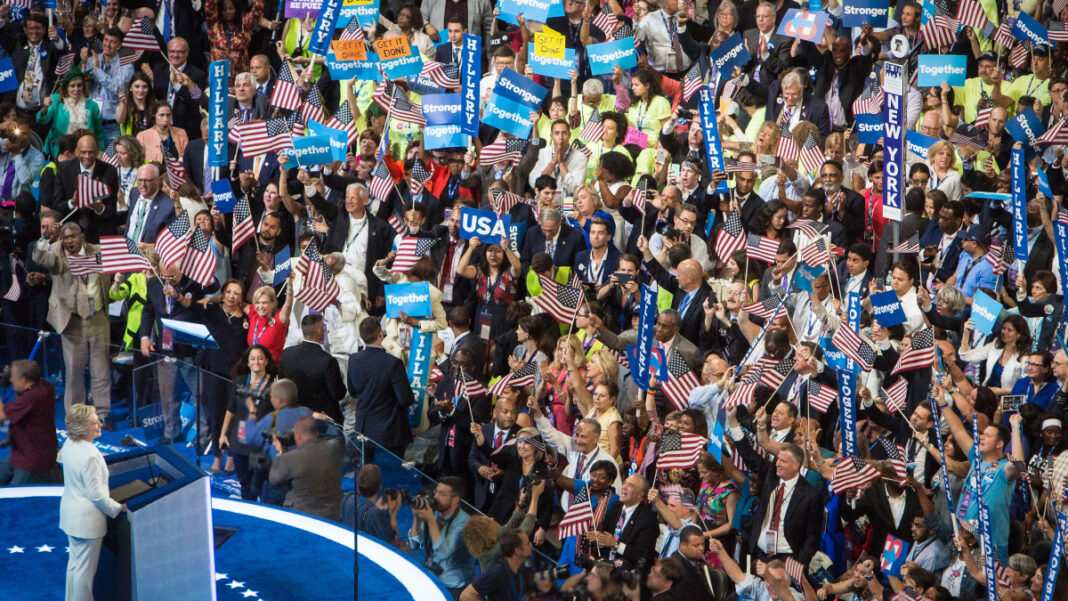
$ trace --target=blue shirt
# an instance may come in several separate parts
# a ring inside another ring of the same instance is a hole
[[[121,65],[118,53],[111,61],[104,62],[102,53],[99,57],[103,64],[91,71],[96,81],[92,84],[90,97],[98,103],[100,107],[102,121],[116,121],[116,111],[119,101],[119,94],[124,84],[133,77],[133,65]]]
[[[1025,396],[1025,403],[1032,403],[1042,407],[1043,410],[1048,409],[1059,387],[1055,381],[1046,382],[1037,386],[1033,384],[1030,378],[1025,377],[1018,380],[1012,388],[1012,395],[1021,395]]]
[[[271,413],[258,420],[250,419],[246,426],[246,438],[250,445],[259,446],[263,440],[263,447],[273,458],[277,453],[271,441],[263,439],[262,435],[272,429],[272,423],[274,423],[273,429],[279,431],[292,431],[295,423],[299,418],[312,415],[312,411],[305,407],[287,407]]]
[[[442,573],[437,576],[445,587],[451,589],[463,588],[472,582],[476,577],[477,562],[471,555],[462,539],[463,528],[470,516],[458,508],[452,518],[445,518],[438,541],[430,549],[429,557],[443,569]],[[429,537],[426,526],[417,536],[410,536],[409,541],[413,550],[427,548]],[[442,517],[439,513],[435,512],[435,518]]]
[[[982,486],[983,490],[982,501],[989,509],[991,532],[1000,561],[1004,564],[1008,559],[1007,549],[1009,536],[1009,516],[1010,502],[1016,485],[1006,479],[1004,467],[1008,460],[1003,458],[994,463],[981,462],[981,471],[983,475]],[[975,468],[974,461],[962,489],[957,509],[958,517],[968,520],[978,520],[978,509],[979,505],[976,501],[975,486],[973,475]],[[977,448],[973,445],[973,452],[977,452]]]
[[[965,297],[972,298],[978,288],[994,288],[996,284],[996,277],[993,272],[993,266],[985,259],[985,255],[976,259],[966,253],[962,253],[957,266],[956,275],[957,286]]]

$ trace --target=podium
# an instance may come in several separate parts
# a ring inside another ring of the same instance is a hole
[[[104,539],[94,585],[94,596],[99,599],[113,599],[119,601],[141,601],[165,599],[169,601],[214,601],[216,597],[210,479],[195,465],[170,446],[133,449],[128,452],[106,456],[112,498],[127,505],[128,511],[108,521],[108,531]]]

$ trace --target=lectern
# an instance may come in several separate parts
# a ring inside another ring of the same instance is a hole
[[[210,483],[204,472],[172,447],[157,446],[106,456],[112,498],[127,505],[128,511],[109,521],[94,584],[94,596],[99,599],[112,599],[120,601],[144,601],[166,599],[170,601],[200,601],[216,599]]]

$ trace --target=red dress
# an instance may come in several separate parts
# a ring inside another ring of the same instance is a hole
[[[287,325],[280,319],[281,309],[269,321],[263,318],[254,310],[250,310],[249,315],[248,342],[249,346],[259,344],[267,348],[276,363],[280,360],[287,333]]]

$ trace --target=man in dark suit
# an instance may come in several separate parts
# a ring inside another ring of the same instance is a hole
[[[673,294],[672,308],[679,312],[679,333],[698,348],[702,347],[702,335],[704,320],[703,308],[706,303],[713,304],[717,302],[715,294],[704,278],[704,271],[699,263],[694,259],[688,259],[679,264],[676,270],[677,275],[671,276],[653,256],[645,239],[641,238],[638,243],[643,255],[645,267],[651,277],[664,289]]]
[[[843,186],[844,178],[844,169],[841,162],[834,160],[826,160],[820,169],[820,180],[826,203],[825,220],[837,223],[845,230],[847,240],[859,240],[864,235],[866,219],[864,198],[858,193]]]
[[[250,74],[242,77],[240,73],[235,79],[234,90],[234,95],[229,97],[228,104],[228,119],[236,119],[239,124],[254,120],[267,118],[269,111],[269,96],[255,93],[257,89],[255,78]]]
[[[777,458],[772,462],[755,451],[739,426],[733,408],[727,410],[731,426],[730,434],[749,469],[764,474],[762,492],[752,519],[752,529],[746,551],[763,561],[778,557],[791,556],[804,565],[808,565],[818,548],[823,527],[824,502],[822,493],[800,476],[800,468],[805,456],[800,447],[792,443],[784,444]]]
[[[888,535],[892,535],[910,544],[914,542],[911,530],[913,519],[924,515],[915,490],[910,487],[902,487],[897,483],[893,469],[890,468],[882,485],[869,486],[860,496],[856,488],[846,491],[845,497],[849,500],[840,504],[840,517],[848,522],[856,520],[861,516],[866,516],[872,528],[871,540],[874,548],[882,547]],[[903,512],[896,519],[890,504],[891,497],[897,502],[903,502]]]
[[[161,175],[158,165],[147,164],[139,168],[137,187],[131,191],[128,203],[129,208],[126,225],[126,237],[136,243],[153,244],[158,234],[175,214],[173,201],[160,191]]]
[[[347,383],[349,394],[356,399],[355,430],[367,436],[390,452],[402,458],[405,450],[413,439],[408,420],[407,410],[415,401],[403,362],[385,351],[381,345],[385,335],[378,319],[364,319],[359,325],[360,337],[366,345],[365,349],[349,357]]]
[[[251,58],[249,71],[252,75],[254,79],[253,84],[253,93],[258,97],[263,96],[267,101],[271,97],[277,77],[273,74],[269,57],[262,54],[257,54]],[[235,88],[237,83],[235,79]]]
[[[459,66],[461,62],[461,53],[463,45],[463,35],[466,31],[467,27],[462,17],[458,15],[454,15],[447,20],[446,24],[448,43],[440,45],[436,47],[434,60],[443,64],[448,65],[452,64]]]
[[[342,252],[351,263],[356,264],[352,259],[364,249],[363,257],[364,271],[368,284],[369,314],[380,317],[385,311],[384,284],[373,272],[374,264],[390,252],[396,232],[388,223],[370,214],[366,209],[369,198],[369,193],[366,187],[358,183],[348,184],[345,191],[344,212],[339,212],[331,226],[325,249],[331,252]],[[326,201],[316,194],[311,200],[318,210],[320,206],[326,207]]]
[[[207,77],[205,72],[188,62],[190,55],[190,46],[184,38],[174,37],[167,43],[167,53],[170,63],[161,63],[152,68],[151,75],[155,97],[165,100],[173,109],[173,125],[185,130],[190,140],[201,138],[200,120],[200,108],[207,105]]]
[[[558,208],[542,209],[540,227],[528,230],[525,237],[520,257],[523,273],[528,271],[533,255],[542,252],[549,254],[553,260],[553,264],[558,267],[575,267],[577,253],[586,247],[585,240],[579,232],[564,222],[562,214]]]
[[[671,557],[679,561],[684,568],[684,574],[681,580],[674,585],[673,589],[684,591],[689,595],[693,595],[692,601],[712,601],[717,598],[708,588],[705,573],[708,568],[704,558],[705,550],[705,539],[702,529],[695,525],[689,525],[682,528],[679,535],[679,547]]]
[[[847,248],[852,240],[841,223],[827,218],[825,214],[826,206],[826,194],[821,188],[810,188],[803,196],[801,203],[801,218],[813,221],[813,227],[823,235],[829,235],[831,243],[840,248]],[[802,247],[808,244],[811,236],[800,230],[795,230],[794,238],[795,244]]]
[[[475,367],[475,356],[467,348],[453,351],[451,361],[452,371],[445,376],[436,387],[433,404],[428,408],[427,415],[430,424],[439,425],[438,452],[435,470],[436,474],[459,476],[465,482],[466,500],[473,503],[476,474],[469,469],[471,450],[476,443],[470,427],[472,423],[484,423],[490,421],[492,402],[491,395],[468,392],[473,389],[460,386],[461,378],[470,385],[474,385],[475,377],[471,375]],[[507,521],[507,515],[493,515],[500,521]]]
[[[962,226],[964,215],[964,206],[960,201],[949,200],[941,207],[937,221],[932,222],[920,237],[919,242],[922,257],[923,273],[920,284],[926,285],[928,277],[933,273],[935,281],[946,282],[955,272],[962,248],[962,240],[959,234],[963,233]]]
[[[575,268],[580,280],[585,283],[592,284],[599,287],[607,284],[612,274],[616,272],[621,254],[619,250],[612,244],[608,227],[608,222],[601,218],[594,217],[590,226],[589,240],[591,248],[582,250],[577,253],[575,261]]]
[[[447,313],[447,321],[453,337],[453,343],[449,354],[439,361],[439,366],[447,380],[452,373],[453,369],[453,359],[458,350],[465,349],[471,352],[475,362],[474,369],[470,374],[478,378],[482,377],[485,372],[485,366],[488,359],[488,349],[487,342],[476,333],[472,331],[472,315],[470,310],[463,306],[456,306]],[[444,355],[443,342],[439,339],[435,343],[440,350],[439,356]]]
[[[468,459],[469,472],[475,475],[474,506],[483,511],[489,507],[501,476],[501,471],[493,461],[481,451],[477,445],[472,445]],[[500,397],[494,406],[492,423],[481,425],[482,435],[490,444],[494,450],[498,449],[521,429],[515,423],[518,413],[516,400],[506,397]]]
[[[301,319],[301,328],[304,339],[301,343],[286,348],[282,353],[279,369],[281,377],[293,380],[297,385],[300,396],[300,404],[315,412],[325,414],[336,422],[341,423],[344,419],[338,404],[345,396],[345,388],[337,359],[323,349],[322,345],[325,338],[325,329],[322,314],[308,314]]]
[[[609,507],[601,523],[597,525],[597,530],[586,533],[587,539],[610,551],[615,558],[623,560],[628,568],[633,568],[639,560],[644,560],[643,573],[647,573],[656,555],[656,541],[659,535],[659,528],[655,511],[645,502],[650,486],[647,480],[639,474],[633,474],[624,481],[619,498],[619,502]]]
[[[852,109],[853,102],[860,96],[864,89],[869,77],[878,77],[873,68],[879,53],[879,42],[871,38],[865,38],[859,42],[867,47],[868,52],[853,54],[853,44],[850,38],[844,36],[836,39],[829,50],[823,52],[818,59],[814,89],[814,97],[826,100],[831,97],[831,85],[837,85],[836,93],[847,120],[851,123],[854,117]]]
[[[803,80],[797,71],[791,71],[780,81],[773,81],[768,90],[767,120],[776,122],[781,125],[785,118],[789,116],[789,126],[791,130],[801,121],[810,121],[819,128],[820,136],[824,138],[831,133],[831,124],[829,110],[824,100],[807,95]]]
[[[211,194],[211,183],[213,179],[212,167],[208,163],[210,156],[206,143],[207,133],[207,116],[202,121],[202,138],[189,141],[182,156],[182,163],[188,178],[204,195]],[[226,177],[230,174],[228,168],[223,167],[221,177]]]
[[[75,195],[77,191],[77,180],[82,173],[86,174],[92,179],[103,183],[109,188],[109,192],[104,198],[94,198],[88,206],[80,209],[69,219],[79,224],[84,232],[87,241],[98,243],[100,235],[109,235],[117,233],[116,214],[117,193],[119,188],[118,176],[116,168],[98,159],[98,147],[96,138],[91,135],[84,135],[78,142],[76,153],[77,159],[59,164],[57,171],[56,184],[53,191],[52,208],[64,215],[75,209]]]
[[[918,187],[911,187],[905,195],[905,212],[899,226],[898,242],[908,240],[912,235],[922,231],[923,212],[925,203],[925,195],[923,189]],[[891,230],[884,228],[874,262],[870,269],[873,276],[880,279],[884,279],[895,259],[894,255],[890,251],[894,245],[894,238]]]
[[[0,99],[6,102],[14,102],[19,95],[31,91],[36,92],[32,101],[20,106],[20,113],[33,119],[34,115],[41,107],[41,103],[53,90],[56,79],[56,67],[60,54],[51,40],[46,37],[48,22],[44,15],[38,14],[27,14],[23,20],[22,35],[5,37],[0,43],[11,56],[16,80],[19,88],[0,95]],[[32,59],[37,60],[40,67],[40,78],[31,78],[32,82],[26,79],[26,70]],[[37,131],[43,139],[48,128],[45,124],[44,133]],[[36,83],[36,90],[29,86]]]
[[[757,6],[755,13],[756,27],[746,30],[743,35],[743,40],[749,53],[752,58],[742,69],[760,84],[768,85],[777,78],[790,62],[790,48],[793,40],[784,36],[775,33],[776,24],[775,11],[772,6],[761,7]]]
[[[187,41],[191,47],[199,49],[207,48],[206,38],[202,36],[203,19],[199,10],[195,9],[191,0],[125,0],[122,5],[124,9],[135,11],[140,8],[145,7],[152,10],[152,23],[156,28],[157,38],[165,41],[177,36]],[[204,52],[196,52],[188,58],[198,67],[202,69],[207,67]],[[173,65],[181,64],[172,60]]]
[[[851,292],[856,292],[862,300],[869,295],[869,283],[873,277],[869,268],[871,264],[872,254],[870,246],[862,242],[857,242],[850,246],[846,252],[846,260],[839,263],[837,267],[837,278],[842,297],[847,298]]]

